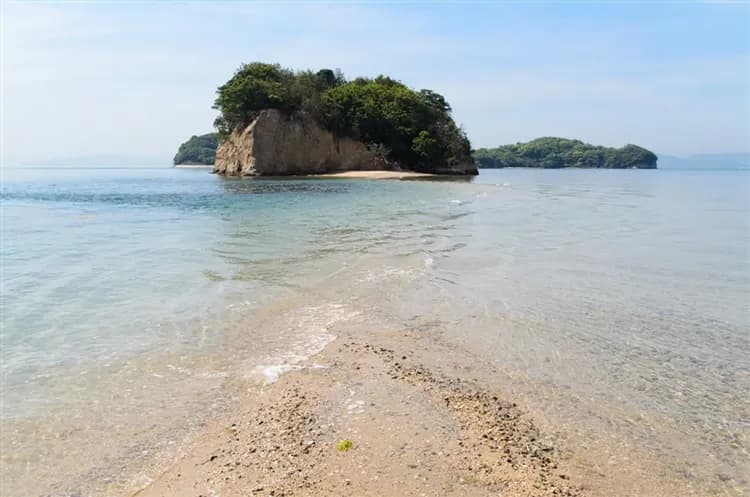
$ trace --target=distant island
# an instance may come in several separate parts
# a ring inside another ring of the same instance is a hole
[[[218,133],[210,133],[198,136],[194,135],[180,146],[173,160],[174,165],[213,165],[215,161],[215,157],[218,144]]]
[[[257,63],[243,64],[228,81],[218,88],[214,108],[221,112],[215,123],[219,139],[214,171],[220,174],[235,176],[316,174],[356,170],[390,170],[442,174],[477,174],[477,169],[471,154],[470,142],[465,133],[452,119],[450,106],[443,96],[428,89],[414,90],[391,77],[357,78],[348,82],[339,70],[293,71],[275,64]]]
[[[630,144],[620,148],[614,148],[591,145],[578,140],[552,137],[542,137],[528,142],[501,146],[496,148],[482,148],[474,151],[473,155],[479,168],[494,168],[517,167],[558,169],[562,168],[653,169],[657,167],[657,156],[652,152],[639,146]]]

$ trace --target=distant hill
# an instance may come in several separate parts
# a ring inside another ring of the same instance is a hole
[[[173,160],[174,165],[190,164],[195,165],[213,165],[215,161],[215,157],[218,144],[218,133],[210,133],[198,136],[194,135],[180,146]]]
[[[722,153],[720,154],[701,154],[684,157],[660,154],[658,155],[659,165],[660,169],[717,169],[740,170],[750,170],[750,153]]]
[[[657,157],[653,152],[636,145],[626,145],[620,148],[613,148],[593,145],[577,140],[553,137],[542,137],[529,142],[506,145],[495,148],[482,148],[474,151],[473,155],[479,168],[527,167],[532,168],[598,168],[621,169],[637,168],[642,169],[656,169]]]

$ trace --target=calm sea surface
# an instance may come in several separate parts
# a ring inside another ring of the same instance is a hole
[[[351,312],[361,312],[377,320],[413,328],[460,345],[496,364],[510,388],[552,422],[581,437],[612,439],[612,446],[636,446],[672,466],[675,474],[705,495],[747,495],[750,491],[750,171],[485,170],[474,181],[227,180],[200,170],[5,169],[2,182],[1,423],[0,496],[95,494],[145,481],[146,473],[137,465],[154,453],[170,454],[190,432],[232,405],[232,394],[291,370],[332,340]]]

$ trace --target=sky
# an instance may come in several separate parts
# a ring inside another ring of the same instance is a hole
[[[216,112],[211,108],[216,89],[245,61],[275,62],[294,69],[341,68],[349,78],[387,74],[414,88],[429,88],[446,96],[457,122],[463,124],[475,148],[519,142],[542,136],[562,136],[613,147],[632,142],[667,155],[750,151],[750,3],[629,2],[379,2],[105,1],[2,1],[0,52],[2,153],[3,165],[98,155],[124,155],[170,162],[179,144],[192,135],[211,131]]]

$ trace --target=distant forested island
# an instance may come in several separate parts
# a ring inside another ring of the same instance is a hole
[[[501,146],[496,148],[481,148],[474,151],[473,155],[479,168],[494,168],[517,167],[558,169],[563,168],[656,169],[657,157],[653,152],[639,146],[630,144],[620,148],[614,148],[591,145],[578,140],[552,137],[542,137],[528,142]]]
[[[218,133],[210,133],[198,136],[194,135],[180,146],[173,160],[174,165],[213,165],[215,160],[216,151],[218,146]]]

